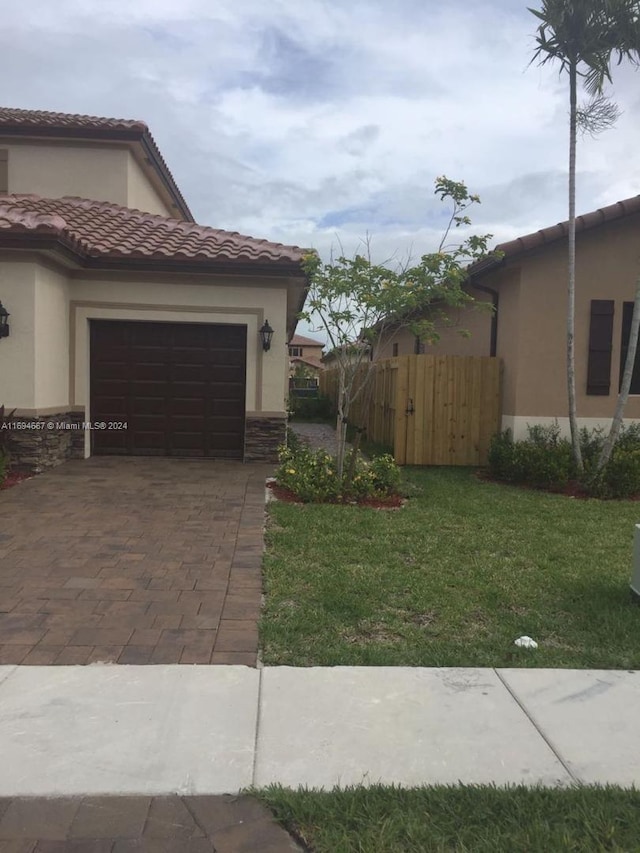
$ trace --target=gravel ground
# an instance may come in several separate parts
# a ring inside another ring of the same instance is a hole
[[[301,440],[305,442],[314,450],[321,449],[326,449],[331,455],[336,455],[337,451],[337,446],[335,429],[331,426],[321,423],[290,422],[289,427]],[[347,451],[351,449],[351,445],[347,444]]]

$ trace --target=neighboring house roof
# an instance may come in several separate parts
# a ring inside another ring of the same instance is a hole
[[[504,261],[511,259],[529,251],[554,243],[559,240],[567,237],[568,233],[568,220],[495,246],[495,250],[504,254],[502,258],[490,256],[469,266],[467,270],[471,275],[477,275],[495,267]],[[576,217],[576,233],[587,231],[604,224],[640,213],[640,195],[619,201],[616,203]]]
[[[139,143],[146,156],[174,201],[175,206],[186,220],[193,222],[194,218],[146,124],[141,121],[70,114],[37,110],[29,110],[5,107],[0,107],[0,136],[31,137],[115,141]]]
[[[321,360],[313,356],[295,356],[290,358],[290,361],[292,364],[303,363],[307,365],[316,369],[322,370],[325,366]]]
[[[300,335],[295,334],[289,342],[289,346],[304,346],[311,347],[311,346],[323,348],[324,344],[314,339],[313,339]]]
[[[47,199],[32,195],[0,195],[0,247],[16,248],[67,249],[86,267],[126,267],[130,269],[159,265],[184,268],[223,269],[254,274],[274,272],[303,276],[301,264],[308,250],[140,211],[131,209],[112,203],[76,198]]]

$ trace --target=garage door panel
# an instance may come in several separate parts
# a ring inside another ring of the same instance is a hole
[[[171,379],[174,384],[180,382],[207,382],[212,367],[199,363],[201,364],[173,364],[171,371]]]
[[[190,398],[182,397],[175,397],[171,402],[170,411],[174,414],[197,415],[205,415],[207,408],[207,401],[201,397],[194,397]]]
[[[166,400],[164,396],[159,396],[155,397],[149,396],[144,398],[135,398],[130,401],[130,411],[133,416],[158,415],[166,416]]]
[[[244,404],[238,400],[232,399],[226,400],[220,399],[216,399],[212,405],[210,411],[212,417],[221,416],[231,416],[237,418],[244,414]]]
[[[233,348],[240,349],[244,348],[246,341],[246,327],[229,325],[218,325],[216,326],[210,326],[210,334],[212,343],[214,347],[225,349],[229,349]]]
[[[92,419],[97,420],[104,419],[100,417],[102,413],[117,414],[120,418],[126,416],[128,412],[127,398],[120,396],[106,396],[96,398],[95,405],[92,409]]]
[[[210,354],[210,361],[220,367],[226,365],[233,365],[244,369],[245,365],[245,355],[244,350],[212,350]]]
[[[171,387],[165,375],[162,379],[156,381],[150,380],[131,380],[129,383],[129,394],[133,399],[151,397],[155,398],[162,397],[166,398],[171,392]]]
[[[160,363],[146,363],[135,363],[128,365],[129,375],[130,379],[143,381],[147,380],[152,381],[165,381],[167,376],[167,365]]]
[[[93,375],[95,380],[100,380],[113,381],[118,380],[127,382],[130,377],[130,367],[125,360],[119,361],[109,361],[99,365]]]
[[[125,431],[102,432],[98,437],[92,436],[93,452],[141,455],[221,456],[242,459],[244,436],[246,347],[246,327],[209,324],[186,324],[128,321],[91,321],[91,417],[103,420],[127,421],[129,429]]]

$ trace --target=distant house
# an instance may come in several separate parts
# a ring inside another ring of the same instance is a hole
[[[290,340],[288,344],[289,360],[289,375],[292,376],[297,372],[306,372],[310,378],[317,377],[320,371],[324,369],[322,361],[324,344],[316,340],[300,335],[295,334]]]
[[[449,312],[450,325],[439,324],[440,342],[425,348],[429,354],[499,356],[503,363],[502,428],[510,428],[518,439],[526,435],[527,425],[547,424],[557,420],[564,433],[568,434],[566,360],[567,221],[497,246],[504,255],[501,260],[491,257],[469,267],[469,293],[479,301],[493,305],[493,311],[466,308]],[[577,217],[576,260],[576,367],[577,407],[580,425],[608,427],[613,414],[626,354],[636,281],[640,272],[640,195]],[[382,358],[416,352],[416,338],[405,329],[383,342]],[[636,363],[629,402],[625,413],[628,420],[640,420],[640,351]],[[461,328],[470,331],[470,337],[461,337]]]
[[[102,454],[199,457],[272,460],[284,438],[287,413],[285,399],[289,364],[284,343],[292,336],[306,293],[303,250],[197,224],[144,122],[0,107],[0,301],[8,313],[8,334],[0,336],[0,402],[35,428],[12,432],[12,462],[37,470],[71,458]]]

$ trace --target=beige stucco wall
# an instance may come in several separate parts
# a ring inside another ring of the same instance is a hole
[[[69,281],[65,274],[40,265],[36,269],[35,298],[35,407],[39,409],[58,408],[65,410],[69,404],[69,362],[70,354],[69,331]]]
[[[252,286],[251,280],[229,280],[229,287],[210,278],[201,277],[198,282],[179,283],[163,280],[129,281],[75,279],[70,287],[73,359],[72,404],[87,407],[89,399],[88,377],[89,349],[88,320],[93,319],[142,320],[167,322],[233,323],[247,325],[247,353],[246,408],[248,413],[263,412],[284,413],[288,362],[286,346],[286,287]],[[264,353],[259,345],[258,331],[266,316],[274,330],[273,344],[269,352]]]
[[[64,271],[56,271],[33,260],[18,262],[0,260],[0,297],[10,313],[11,336],[0,341],[0,402],[25,414],[64,411],[70,407],[84,409],[89,421],[89,323],[90,319],[138,320],[164,322],[227,323],[247,325],[246,409],[248,416],[264,414],[285,416],[288,367],[286,324],[287,291],[286,282],[279,288],[269,279],[224,279],[194,276],[179,281],[163,279],[130,280],[69,278]],[[271,350],[265,353],[260,345],[258,331],[266,317],[275,330]]]
[[[0,147],[8,149],[8,187],[10,193],[33,193],[44,197],[55,198],[66,196],[75,196],[128,205],[128,169],[129,151],[124,147],[91,145],[42,143],[38,144],[24,141],[6,145],[0,143]]]
[[[613,415],[618,392],[623,301],[633,301],[636,279],[640,271],[639,233],[640,216],[612,223],[577,236],[576,289],[576,384],[578,416],[587,419],[607,419]],[[567,248],[563,241],[522,261],[518,305],[518,348],[517,375],[514,400],[505,400],[504,414],[517,417],[563,417],[567,415],[566,365],[566,300]],[[591,299],[614,299],[613,342],[611,365],[611,383],[609,397],[586,395]],[[510,328],[511,316],[501,313],[509,298],[507,285],[501,289],[499,337]],[[640,396],[630,397],[626,412],[628,418],[640,418]]]
[[[170,210],[152,184],[150,179],[135,159],[132,154],[128,152],[127,173],[127,206],[136,209],[164,216],[175,216],[179,215],[176,209]]]
[[[441,314],[435,320],[435,327],[440,339],[435,343],[425,345],[425,353],[437,355],[485,356],[490,354],[491,311],[486,308],[470,305],[463,308],[443,308]],[[394,333],[388,333],[381,343],[380,358],[389,358],[393,356],[393,344],[398,344],[398,356],[414,354],[415,350],[415,336],[406,327]],[[481,304],[491,303],[491,297],[485,293],[473,290],[470,294]],[[468,335],[462,334],[464,330]]]
[[[0,299],[9,314],[10,333],[8,337],[0,339],[0,404],[4,404],[10,409],[15,408],[29,410],[35,408],[36,402],[35,365],[35,315],[36,267],[33,262],[19,262],[1,261],[0,266]]]
[[[129,149],[116,143],[110,145],[82,143],[49,143],[17,142],[4,145],[0,139],[0,148],[8,150],[8,192],[16,194],[31,193],[50,198],[73,196],[110,202],[164,216],[181,217],[177,210],[169,208],[154,184],[152,168],[147,175]]]

